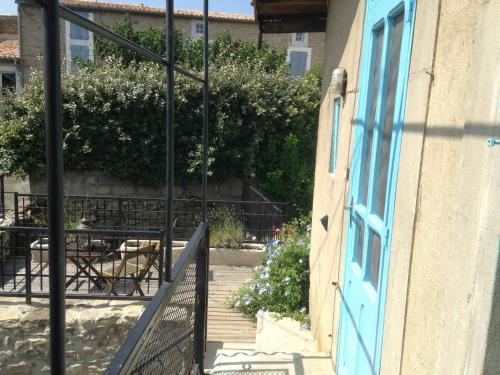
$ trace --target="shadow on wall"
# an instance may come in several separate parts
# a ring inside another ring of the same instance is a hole
[[[493,152],[493,148],[487,147],[487,140],[492,137],[496,138],[500,138],[500,127],[494,123],[467,122],[464,124],[432,124],[428,125],[423,123],[405,123],[402,132],[422,134],[423,132],[425,138],[439,138],[453,142],[461,142],[465,139],[469,139],[480,140],[483,147],[476,147],[476,153],[484,153]],[[496,278],[491,319],[489,329],[485,366],[485,374],[496,373],[492,369],[499,369],[500,355],[500,265],[496,274]],[[321,248],[329,247],[338,254],[344,251],[342,240],[332,244],[326,244],[327,236],[323,237],[319,246]],[[357,322],[353,321],[352,313],[346,308],[347,313],[352,322],[360,341],[362,350],[367,353],[366,347],[357,329]],[[328,299],[326,294],[322,296],[316,296],[319,304],[318,311],[324,311]],[[338,275],[340,282],[337,288],[343,305],[345,302],[341,283],[343,271]],[[338,205],[332,211],[341,215],[348,215],[342,208],[342,202],[337,202]],[[365,126],[361,120],[355,119],[351,121],[351,126]],[[335,279],[335,273],[332,267],[330,275],[325,275],[330,281]],[[318,258],[312,259],[311,264],[313,269],[316,263],[322,260]],[[358,147],[352,151],[352,155],[358,155],[361,151]],[[329,289],[325,288],[323,292],[330,293]],[[340,264],[341,269],[344,269],[344,264]],[[339,308],[334,306],[334,309]]]

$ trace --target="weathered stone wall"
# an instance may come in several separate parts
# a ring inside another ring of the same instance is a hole
[[[123,180],[107,176],[97,171],[76,172],[66,171],[64,178],[64,190],[66,195],[112,196],[131,197],[141,197],[164,198],[166,193],[164,188],[158,188],[146,187],[138,184],[132,180]],[[242,194],[242,181],[238,179],[230,179],[225,181],[210,183],[208,187],[208,195],[209,199],[241,200]],[[174,192],[175,198],[187,198],[196,197],[201,198],[202,194],[201,185],[195,186],[176,186]],[[30,192],[34,194],[45,194],[47,189],[45,177],[33,176],[29,177]]]
[[[99,374],[103,373],[109,363],[144,310],[145,303],[128,301],[92,301],[76,300],[67,302],[66,315],[66,366],[68,375]],[[48,364],[49,334],[49,311],[48,300],[36,300],[30,305],[26,305],[24,299],[1,297],[0,302],[0,373],[5,375],[24,374],[50,374],[50,369]]]

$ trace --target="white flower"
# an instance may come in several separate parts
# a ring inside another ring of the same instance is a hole
[[[252,301],[252,299],[250,298],[245,301],[245,305],[249,305]]]
[[[310,328],[310,327],[309,323],[303,323],[300,328],[301,330],[306,331],[304,330],[309,330]]]
[[[307,308],[303,307],[299,310],[302,314],[305,314],[306,313],[306,309]]]
[[[303,264],[303,260],[301,259],[299,259],[299,263],[302,264]]]
[[[290,294],[289,290],[286,290],[284,294],[286,296],[288,296]]]
[[[240,301],[235,301],[237,302],[233,305],[236,307],[239,307],[240,305]]]
[[[288,276],[286,278],[285,276],[284,282],[286,283],[290,283],[288,282],[292,279]]]
[[[261,288],[258,293],[260,295],[264,294],[266,291],[266,289],[265,288]]]

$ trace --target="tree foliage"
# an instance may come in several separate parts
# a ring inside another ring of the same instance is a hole
[[[291,202],[296,211],[309,210],[311,206],[315,148],[315,134],[320,96],[319,79],[314,73],[298,79],[288,77],[286,65],[270,69],[267,63],[273,59],[262,58],[263,63],[254,64],[249,51],[247,57],[227,57],[224,63],[214,64],[210,67],[209,104],[210,139],[209,144],[209,171],[211,178],[222,179],[231,177],[254,178],[275,198]],[[165,69],[151,63],[140,62],[120,56],[120,60],[109,58],[94,66],[83,65],[72,71],[63,73],[62,90],[65,170],[99,170],[113,177],[134,180],[145,185],[162,185],[165,180],[165,108],[166,78]],[[45,173],[45,149],[43,79],[41,72],[33,72],[28,82],[18,95],[7,95],[0,111],[0,170],[19,176]],[[184,184],[200,181],[201,159],[202,90],[200,84],[177,74],[175,92],[175,183]],[[247,48],[247,44],[222,36],[228,45],[238,44]],[[228,53],[227,47],[220,47],[219,56]],[[157,39],[144,36],[145,40]]]
[[[269,72],[288,68],[286,64],[286,50],[276,51],[264,43],[260,49],[255,43],[234,38],[226,31],[216,36],[209,46],[209,61],[211,66],[223,66],[229,63],[247,63]],[[165,30],[151,27],[136,29],[130,16],[126,15],[122,21],[115,23],[112,27],[113,31],[142,46],[162,56],[166,55]],[[174,36],[175,53],[174,58],[175,63],[189,69],[202,70],[203,66],[203,40],[186,38],[181,31],[175,29]],[[115,43],[99,37],[95,37],[95,51],[97,56],[102,59],[113,57],[120,60],[127,65],[143,61],[143,57],[136,53],[123,48]]]

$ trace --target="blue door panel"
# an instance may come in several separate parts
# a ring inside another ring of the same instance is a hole
[[[386,298],[391,233],[393,224],[395,192],[409,68],[414,19],[414,0],[367,0],[362,53],[360,87],[354,149],[353,153],[349,216],[348,220],[342,295],[342,302],[337,353],[337,370],[339,374],[378,374],[380,370],[384,310]]]

